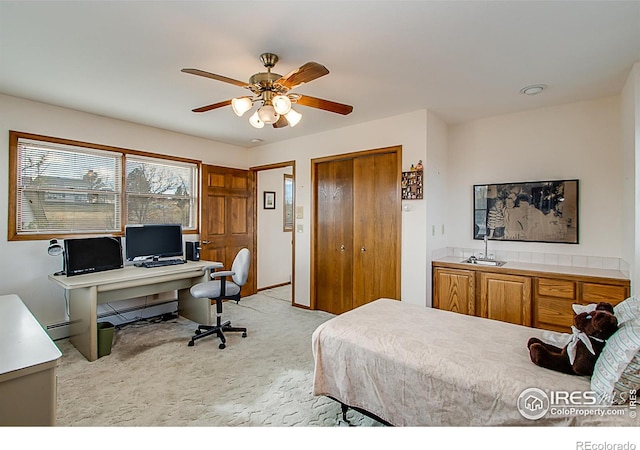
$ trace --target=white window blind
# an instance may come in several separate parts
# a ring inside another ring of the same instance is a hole
[[[17,149],[18,167],[16,193],[16,229],[19,234],[94,232],[121,232],[122,153],[56,143],[19,138]]]
[[[195,215],[197,195],[196,184],[198,168],[196,164],[178,161],[132,155],[127,155],[126,164],[126,178],[127,224],[147,224],[180,223],[184,229],[196,229],[196,219]]]

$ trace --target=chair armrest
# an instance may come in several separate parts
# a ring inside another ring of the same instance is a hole
[[[212,272],[211,274],[211,278],[218,278],[222,277],[231,276],[235,274],[235,272],[231,271],[221,271],[217,272]]]
[[[210,270],[212,272],[217,269],[220,269],[224,267],[223,263],[217,262],[210,265],[201,268],[204,271]]]

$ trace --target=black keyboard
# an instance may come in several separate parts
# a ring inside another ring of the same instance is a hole
[[[174,265],[185,264],[187,261],[180,259],[166,259],[168,260],[146,261],[134,264],[138,267],[150,268],[167,266]]]

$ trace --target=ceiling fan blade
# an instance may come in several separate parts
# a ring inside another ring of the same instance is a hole
[[[225,101],[219,102],[217,103],[204,106],[191,110],[196,113],[211,111],[211,110],[231,105],[231,100],[227,100]]]
[[[329,70],[324,66],[315,62],[307,62],[307,63],[275,81],[274,84],[281,86],[289,90],[308,82],[316,79],[328,74]]]
[[[216,80],[232,84],[242,87],[246,87],[249,85],[245,82],[244,82],[223,76],[204,71],[202,70],[189,68],[181,69],[182,72],[204,77],[210,78]]]
[[[326,100],[304,95],[300,95],[300,96],[296,103],[301,105],[320,109],[344,115],[350,114],[353,110],[353,106],[348,105]]]
[[[273,127],[276,128],[281,128],[285,127],[289,125],[288,121],[284,115],[280,115],[279,119],[274,124],[273,122]]]

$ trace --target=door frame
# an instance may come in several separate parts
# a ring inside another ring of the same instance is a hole
[[[255,278],[257,284],[258,268],[258,260],[257,256],[258,248],[258,205],[258,172],[263,171],[288,167],[292,167],[293,182],[293,209],[295,218],[296,196],[296,160],[290,160],[276,163],[258,166],[254,166],[249,169],[253,174],[254,184],[254,198],[253,207],[254,227],[253,246],[254,250],[252,260],[252,264],[255,269]],[[295,236],[296,232],[295,227],[295,219],[294,222],[294,228],[291,232],[292,234],[291,277],[292,294],[291,303],[294,306],[303,306],[295,304],[295,254]]]
[[[316,272],[317,219],[317,208],[318,181],[316,175],[317,169],[317,165],[325,162],[342,160],[385,153],[395,153],[400,171],[397,175],[398,181],[398,194],[400,197],[401,189],[402,151],[402,144],[379,148],[359,151],[320,157],[311,159],[311,210],[312,218],[310,254],[310,304],[309,308],[313,310],[317,309],[317,304],[315,284]],[[397,290],[400,295],[401,293],[402,261],[401,251],[402,245],[402,216],[399,212],[398,233],[397,239],[399,243],[398,256]]]

